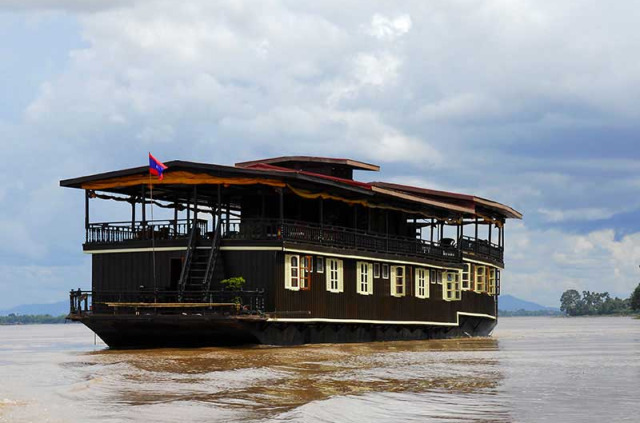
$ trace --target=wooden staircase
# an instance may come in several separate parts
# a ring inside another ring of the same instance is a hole
[[[218,261],[221,236],[221,220],[219,220],[216,226],[212,241],[209,248],[198,248],[198,241],[195,228],[192,228],[192,233],[189,240],[189,244],[179,283],[179,288],[180,294],[178,299],[182,302],[196,302],[205,301],[216,269],[216,265]]]

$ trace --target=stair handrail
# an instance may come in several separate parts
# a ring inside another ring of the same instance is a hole
[[[212,244],[203,281],[203,292],[206,296],[210,289],[211,281],[212,281],[218,254],[220,242],[222,237],[221,229],[222,229],[221,221],[223,220],[219,219],[216,225],[215,230],[213,235]]]
[[[197,237],[195,235],[197,228],[197,220],[194,219],[193,225],[191,231],[189,238],[185,260],[182,268],[178,285],[179,287],[179,297],[178,299],[180,303],[182,300],[186,285],[187,280],[189,273],[194,250]]]

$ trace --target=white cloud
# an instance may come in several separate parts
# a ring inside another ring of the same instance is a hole
[[[502,283],[502,291],[526,299],[533,299],[550,306],[558,306],[560,295],[567,289],[587,290],[601,292],[607,291],[613,296],[627,298],[638,284],[640,256],[640,232],[617,239],[613,230],[598,230],[581,235],[571,234],[558,230],[539,230],[531,229],[521,222],[511,222],[507,225],[505,242],[506,246],[505,259],[507,266]]]
[[[526,227],[516,224],[506,262],[518,293],[529,299],[545,298],[553,304],[561,287],[598,287],[583,276],[593,270],[603,285],[607,273],[617,274],[620,294],[636,280],[622,260],[625,251],[636,249],[636,235],[615,240],[609,232],[590,231],[582,235],[542,230],[543,224],[614,219],[618,212],[636,212],[639,162],[632,148],[618,152],[614,130],[623,130],[634,143],[639,112],[635,100],[640,94],[640,59],[632,53],[640,47],[637,25],[640,10],[624,2],[614,4],[521,0],[407,2],[400,12],[396,3],[353,2],[348,8],[334,0],[324,2],[164,1],[6,0],[0,8],[29,15],[52,10],[66,12],[79,21],[85,46],[68,52],[68,60],[55,78],[39,82],[40,90],[20,119],[0,126],[2,147],[10,158],[0,177],[0,224],[11,237],[4,261],[31,260],[42,266],[77,248],[81,240],[81,197],[54,187],[57,179],[142,164],[149,148],[163,160],[174,158],[226,163],[279,154],[310,154],[344,156],[383,163],[386,179],[421,181],[430,186],[477,194],[510,204],[526,213]],[[588,143],[598,129],[608,138]]]
[[[411,17],[407,14],[405,14],[392,18],[379,14],[376,14],[372,17],[370,25],[365,31],[370,35],[381,40],[394,40],[402,36],[411,30],[412,24]]]

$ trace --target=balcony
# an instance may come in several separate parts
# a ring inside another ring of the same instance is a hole
[[[349,228],[332,226],[325,226],[290,220],[281,220],[243,219],[242,221],[230,222],[229,230],[225,232],[225,239],[261,241],[272,240],[284,241],[289,243],[321,246],[352,251],[362,251],[392,255],[413,257],[443,261],[454,262],[460,261],[460,252],[455,246],[447,245],[411,237],[389,236]]]
[[[158,220],[142,222],[123,222],[91,223],[86,231],[86,244],[109,244],[133,241],[168,240],[184,239],[188,238],[190,229],[194,221],[180,220]],[[198,220],[197,225],[200,234],[206,234],[208,230],[208,222],[205,220]]]
[[[412,257],[447,262],[461,262],[461,254],[501,265],[503,261],[503,248],[490,242],[465,236],[457,243],[452,239],[444,239],[439,242],[415,238],[373,233],[349,228],[333,226],[323,226],[295,220],[263,219],[245,219],[223,222],[223,239],[235,241],[272,241],[279,244],[283,242],[318,246],[351,251],[359,251],[389,255]],[[87,231],[86,243],[92,245],[128,243],[138,241],[187,240],[189,236],[189,227],[194,223],[186,220],[165,220],[163,221],[125,222],[91,223]],[[208,222],[204,220],[197,220],[197,229],[201,237],[209,237]]]

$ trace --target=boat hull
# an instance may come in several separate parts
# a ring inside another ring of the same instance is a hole
[[[485,336],[489,336],[497,323],[495,319],[476,316],[461,316],[457,326],[354,323],[312,322],[279,322],[256,316],[234,317],[211,315],[85,315],[75,316],[73,320],[79,320],[92,330],[112,349],[136,348],[189,347],[224,346],[245,344],[296,345],[314,343],[343,343],[434,339]]]

